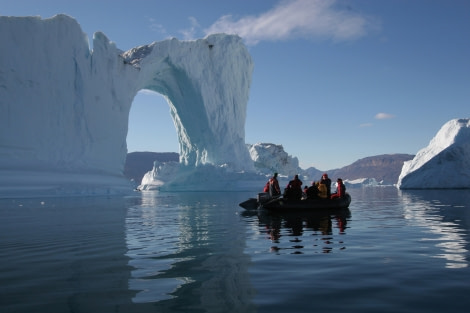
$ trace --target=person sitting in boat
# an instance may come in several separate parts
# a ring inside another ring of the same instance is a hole
[[[288,185],[286,186],[284,194],[284,198],[297,200],[301,200],[302,196],[302,182],[298,177],[298,175],[295,175],[293,180],[289,181]]]
[[[269,193],[271,197],[280,195],[280,189],[279,184],[277,178],[278,174],[277,172],[268,180],[263,189],[263,192],[268,193]]]
[[[327,173],[324,173],[322,176],[321,181],[320,179],[320,184],[324,184],[326,186],[327,190],[327,198],[330,198],[331,192],[331,179],[329,178],[328,177]]]
[[[270,178],[268,182],[269,184],[269,192],[271,197],[275,197],[280,195],[281,193],[281,191],[279,185],[278,178],[277,180],[278,172],[274,173],[273,177]]]
[[[311,186],[307,188],[306,195],[307,199],[315,199],[319,198],[319,189],[318,191],[317,183],[314,181],[312,181]]]
[[[335,199],[344,197],[346,190],[346,188],[341,178],[338,178],[337,181],[337,188],[336,192],[331,195],[331,199]]]
[[[319,191],[318,193],[318,197],[322,199],[329,199],[327,195],[327,188],[325,184],[320,181],[321,182],[317,182],[317,187]]]

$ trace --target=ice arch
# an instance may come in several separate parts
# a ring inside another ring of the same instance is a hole
[[[168,101],[179,139],[181,163],[188,168],[206,164],[229,167],[234,170],[251,170],[252,163],[244,141],[244,125],[253,65],[250,55],[239,37],[220,34],[198,40],[183,42],[173,39],[153,43],[123,52],[101,32],[94,33],[92,52],[87,37],[74,19],[63,14],[48,19],[37,17],[0,17],[0,122],[0,197],[3,190],[41,189],[62,194],[64,188],[71,188],[71,192],[85,188],[87,192],[108,192],[112,189],[127,188],[127,183],[122,174],[127,151],[126,141],[129,112],[133,99],[139,90],[150,89],[162,94]]]
[[[180,162],[185,165],[196,166],[201,164],[228,165],[238,170],[246,169],[250,159],[245,144],[244,126],[246,115],[246,109],[253,66],[251,58],[239,37],[219,34],[195,41],[183,42],[173,39],[132,49],[122,54],[124,58],[124,62],[133,66],[139,70],[136,86],[137,90],[146,89],[160,93],[167,99],[178,136],[180,151]]]

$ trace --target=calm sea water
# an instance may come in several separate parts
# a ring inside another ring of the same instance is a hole
[[[237,204],[254,195],[245,192],[213,193],[139,193],[129,198],[86,198],[0,199],[0,312],[282,312],[468,312],[470,305],[470,191],[400,191],[390,187],[350,189],[353,200],[349,209],[337,213],[289,214],[280,215],[244,210]]]

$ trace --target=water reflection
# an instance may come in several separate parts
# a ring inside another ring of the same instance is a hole
[[[470,190],[414,190],[412,191],[402,191],[401,196],[404,203],[404,207],[405,219],[413,221],[413,224],[425,228],[425,232],[428,236],[422,238],[421,241],[435,241],[435,246],[440,252],[433,255],[431,257],[446,259],[446,268],[461,268],[468,267],[469,263],[469,248],[470,208]]]
[[[128,264],[129,259],[125,256],[126,246],[124,240],[124,220],[127,208],[133,200],[119,197],[66,197],[55,198],[0,199],[0,312],[97,312],[128,311],[132,304],[131,299],[135,294],[127,285],[131,269]]]
[[[143,304],[151,304],[156,311],[183,311],[190,310],[230,312],[248,312],[255,311],[251,302],[254,292],[250,284],[248,270],[250,259],[244,252],[245,242],[245,232],[236,231],[236,223],[240,223],[239,218],[234,212],[233,205],[240,201],[231,194],[226,194],[222,197],[220,193],[142,193],[142,204],[129,208],[126,220],[126,240],[128,248],[129,263],[134,269],[129,280],[130,289],[138,291],[132,302]]]
[[[266,211],[248,211],[244,212],[244,216],[248,217],[257,215],[259,231],[269,240],[274,244],[270,249],[271,252],[280,253],[286,252],[295,254],[312,253],[329,253],[346,249],[345,241],[339,236],[345,234],[351,214],[349,208],[344,210],[328,211],[281,213],[277,213]]]

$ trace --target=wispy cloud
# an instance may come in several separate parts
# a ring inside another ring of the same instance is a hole
[[[151,31],[156,32],[163,35],[167,35],[167,32],[164,26],[156,22],[157,21],[153,18],[149,18],[148,23],[149,21],[149,29],[150,27]]]
[[[389,113],[385,113],[382,112],[378,113],[374,116],[374,119],[380,120],[389,119],[395,118],[395,115]],[[368,123],[364,123],[359,125],[360,128],[371,127],[375,126],[371,123],[370,122]]]
[[[195,17],[189,17],[189,21],[191,25],[192,26],[188,29],[181,30],[180,32],[183,36],[184,41],[185,40],[189,40],[194,39],[197,35],[198,30],[201,28],[201,27]]]
[[[374,118],[377,119],[390,119],[395,117],[395,115],[387,113],[377,113]]]
[[[292,38],[330,38],[335,41],[342,41],[353,40],[363,36],[377,26],[369,18],[346,8],[341,9],[336,7],[337,0],[284,0],[271,10],[256,16],[247,16],[236,19],[230,15],[226,15],[219,18],[215,23],[205,30],[206,35],[214,33],[221,33],[236,34],[243,38],[247,44],[254,45],[261,41],[277,41],[286,40]]]

